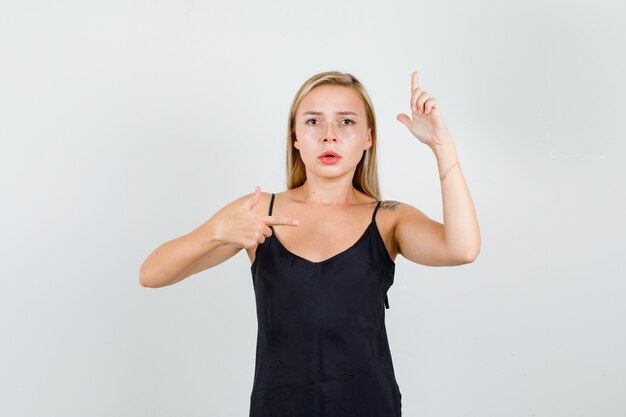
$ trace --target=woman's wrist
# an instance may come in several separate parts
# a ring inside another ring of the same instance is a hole
[[[436,156],[440,180],[443,181],[450,170],[456,167],[460,167],[459,160],[454,142],[451,137],[437,141],[438,144],[431,147],[435,155]]]
[[[453,153],[456,152],[456,148],[455,143],[452,136],[445,136],[447,137],[437,138],[430,147],[432,149],[436,156]]]

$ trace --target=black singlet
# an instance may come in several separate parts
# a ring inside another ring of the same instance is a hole
[[[388,253],[375,221],[375,215],[382,201],[378,201],[370,223],[360,238],[349,248],[323,261],[313,262],[288,251],[273,233],[261,244],[257,246],[255,259],[251,267],[258,323],[255,372],[250,402],[250,417],[401,417],[401,396],[396,380],[385,325],[385,307],[389,308],[387,291],[393,283],[395,264]],[[275,196],[272,192],[269,212],[271,216]]]

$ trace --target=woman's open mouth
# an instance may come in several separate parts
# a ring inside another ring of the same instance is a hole
[[[341,159],[340,155],[333,151],[325,151],[325,152],[321,154],[318,158],[325,164],[333,164],[337,162]]]

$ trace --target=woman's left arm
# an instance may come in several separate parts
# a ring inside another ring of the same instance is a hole
[[[480,235],[478,222],[475,209],[461,168],[454,143],[451,136],[440,144],[432,147],[433,151],[436,156],[441,185],[443,213],[443,220],[446,246],[448,251],[469,262],[475,261],[480,251]]]
[[[436,157],[441,184],[443,208],[443,225],[428,218],[420,211],[408,205],[400,205],[394,235],[399,252],[407,259],[430,265],[455,265],[475,261],[480,251],[480,233],[477,217],[469,191],[462,172],[454,141],[443,120],[436,99],[419,87],[417,72],[413,72],[411,80],[411,101],[412,117],[402,114],[397,115],[397,120],[404,124],[416,138],[431,148]]]

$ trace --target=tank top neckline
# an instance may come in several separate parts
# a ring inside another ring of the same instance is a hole
[[[292,256],[310,264],[314,265],[318,265],[323,264],[329,262],[342,255],[346,254],[357,246],[367,235],[370,230],[374,224],[373,220],[367,227],[356,242],[346,249],[328,258],[321,261],[313,261],[296,254],[286,248],[274,233],[272,235],[276,243],[287,253]]]
[[[313,261],[294,253],[285,247],[275,234],[273,226],[269,226],[272,230],[272,235],[270,236],[284,252],[311,265],[321,265],[332,261],[344,255],[346,255],[355,248],[365,239],[370,230],[375,227],[380,237],[375,218],[377,211],[381,203],[379,199],[373,212],[371,221],[357,240],[349,247],[321,261]],[[271,216],[275,194],[273,192],[272,195],[269,212]],[[388,255],[388,259],[393,265],[395,263]]]

